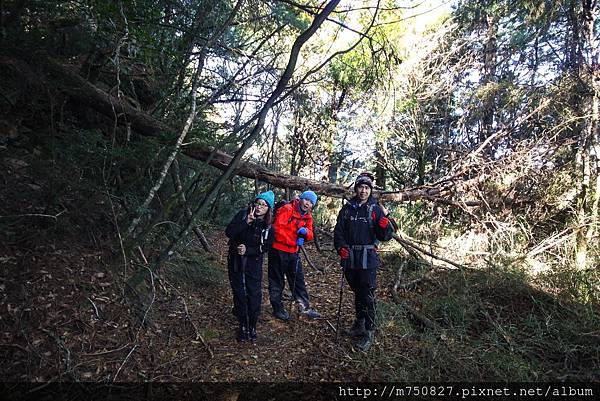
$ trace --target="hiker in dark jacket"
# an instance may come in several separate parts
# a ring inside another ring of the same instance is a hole
[[[237,341],[255,341],[257,337],[256,325],[261,309],[262,268],[264,255],[271,247],[274,237],[274,231],[272,225],[272,213],[274,205],[274,195],[271,190],[257,195],[253,204],[237,213],[226,228],[226,234],[229,238],[228,267],[228,273],[233,295],[233,312],[239,322],[239,329],[237,335]]]
[[[358,338],[357,347],[366,352],[373,343],[375,326],[375,306],[376,270],[381,264],[377,251],[378,242],[392,239],[393,229],[387,216],[387,211],[372,198],[373,176],[369,173],[363,173],[357,177],[354,186],[355,196],[343,206],[338,215],[334,233],[334,246],[340,256],[345,278],[355,296],[355,310],[356,318],[353,325],[348,334]]]
[[[309,296],[306,286],[299,253],[299,247],[303,246],[305,241],[313,240],[313,220],[311,212],[317,201],[317,195],[312,191],[305,191],[296,199],[278,208],[274,220],[275,237],[272,248],[269,252],[268,264],[269,294],[274,316],[281,320],[286,321],[290,319],[289,313],[285,310],[282,299],[286,276],[292,293],[292,299],[298,302],[300,313],[312,319],[320,318],[320,314],[309,306]]]

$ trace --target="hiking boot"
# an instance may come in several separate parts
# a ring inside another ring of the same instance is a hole
[[[288,312],[282,309],[283,310],[277,310],[273,312],[274,316],[279,319],[283,321],[288,321],[290,318],[290,316]]]
[[[257,334],[256,327],[254,326],[250,326],[249,329],[248,333],[248,337],[251,342],[255,342],[257,338]]]
[[[240,325],[240,326],[237,333],[236,340],[239,342],[244,342],[249,340],[249,332],[247,327],[242,325]]]
[[[347,335],[355,338],[362,337],[364,336],[366,332],[365,325],[365,319],[356,319],[353,324],[351,328],[347,331]]]
[[[374,340],[374,330],[366,330],[365,333],[362,338],[358,341],[356,345],[358,349],[365,352],[368,351],[372,344]]]
[[[306,308],[301,305],[300,308],[299,312],[303,315],[310,319],[317,319],[321,317],[321,314],[312,308]]]

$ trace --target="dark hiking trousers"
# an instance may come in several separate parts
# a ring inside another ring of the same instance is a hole
[[[355,311],[357,320],[361,319],[365,319],[365,326],[366,330],[374,330],[375,326],[375,314],[376,302],[375,298],[376,278],[376,269],[353,269],[345,268],[345,276],[348,283],[355,296]]]
[[[261,295],[262,279],[262,267],[263,257],[242,257],[230,254],[228,262],[228,274],[233,296],[233,301],[234,305],[233,312],[242,326],[255,326],[261,310],[262,294]],[[245,266],[242,266],[243,259],[246,259]],[[245,275],[241,272],[245,269]]]
[[[289,253],[274,249],[269,250],[268,263],[269,296],[273,311],[280,311],[285,310],[282,300],[283,291],[285,287],[285,281],[286,277],[291,291],[293,291],[292,298],[301,303],[305,308],[309,308],[309,296],[307,291],[301,263],[298,253]]]

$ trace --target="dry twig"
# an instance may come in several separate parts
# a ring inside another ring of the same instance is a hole
[[[94,309],[96,316],[100,321],[101,319],[98,309],[94,302],[88,297],[85,298],[92,304],[92,305]]]
[[[305,257],[306,260],[309,265],[310,266],[316,271],[321,272],[319,273],[324,273],[324,269],[320,268],[317,267],[312,261],[308,255],[306,251],[303,246],[300,248]]]
[[[113,353],[118,352],[124,349],[131,344],[128,343],[116,349],[110,350],[94,353],[84,353],[80,355],[82,356],[98,356],[105,355]]]
[[[398,242],[410,253],[414,256],[414,250],[418,251],[422,253],[435,259],[440,260],[453,266],[459,269],[463,269],[466,267],[450,260],[434,254],[425,250],[399,235],[400,234],[393,234],[393,238]],[[413,248],[410,250],[407,248]]]
[[[46,329],[42,328],[40,330],[55,340],[60,349],[64,351],[66,355],[65,360],[65,373],[75,380],[77,380],[75,376],[72,371],[71,360],[71,353],[70,349],[66,346],[59,336],[52,332]]]
[[[195,340],[200,340],[205,347],[209,353],[211,358],[214,358],[214,354],[211,348],[207,342],[205,340],[199,331],[196,325],[190,315],[189,312],[187,305],[183,296],[181,296],[182,303],[183,303],[186,316],[186,317],[194,329],[196,335]]]
[[[132,348],[125,358],[115,374],[115,375],[112,380],[113,382],[117,380],[116,379],[118,375],[129,358],[135,350],[137,348],[137,344],[132,347]]]

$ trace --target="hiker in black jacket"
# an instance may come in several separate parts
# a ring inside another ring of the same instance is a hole
[[[375,326],[375,304],[376,270],[381,264],[377,251],[378,241],[387,241],[392,238],[393,228],[387,216],[387,211],[372,198],[373,176],[369,173],[363,173],[356,178],[354,186],[355,196],[343,206],[338,215],[334,233],[334,245],[341,259],[341,264],[346,280],[355,296],[355,310],[356,318],[353,325],[348,334],[353,337],[358,337],[357,347],[366,352],[373,343]]]
[[[228,273],[233,295],[233,312],[239,322],[239,329],[237,335],[237,341],[255,341],[257,337],[256,324],[261,310],[262,292],[262,268],[264,255],[271,247],[274,236],[272,225],[272,213],[274,205],[274,195],[271,190],[257,195],[252,205],[236,214],[227,227],[225,232],[229,239],[228,266]]]

